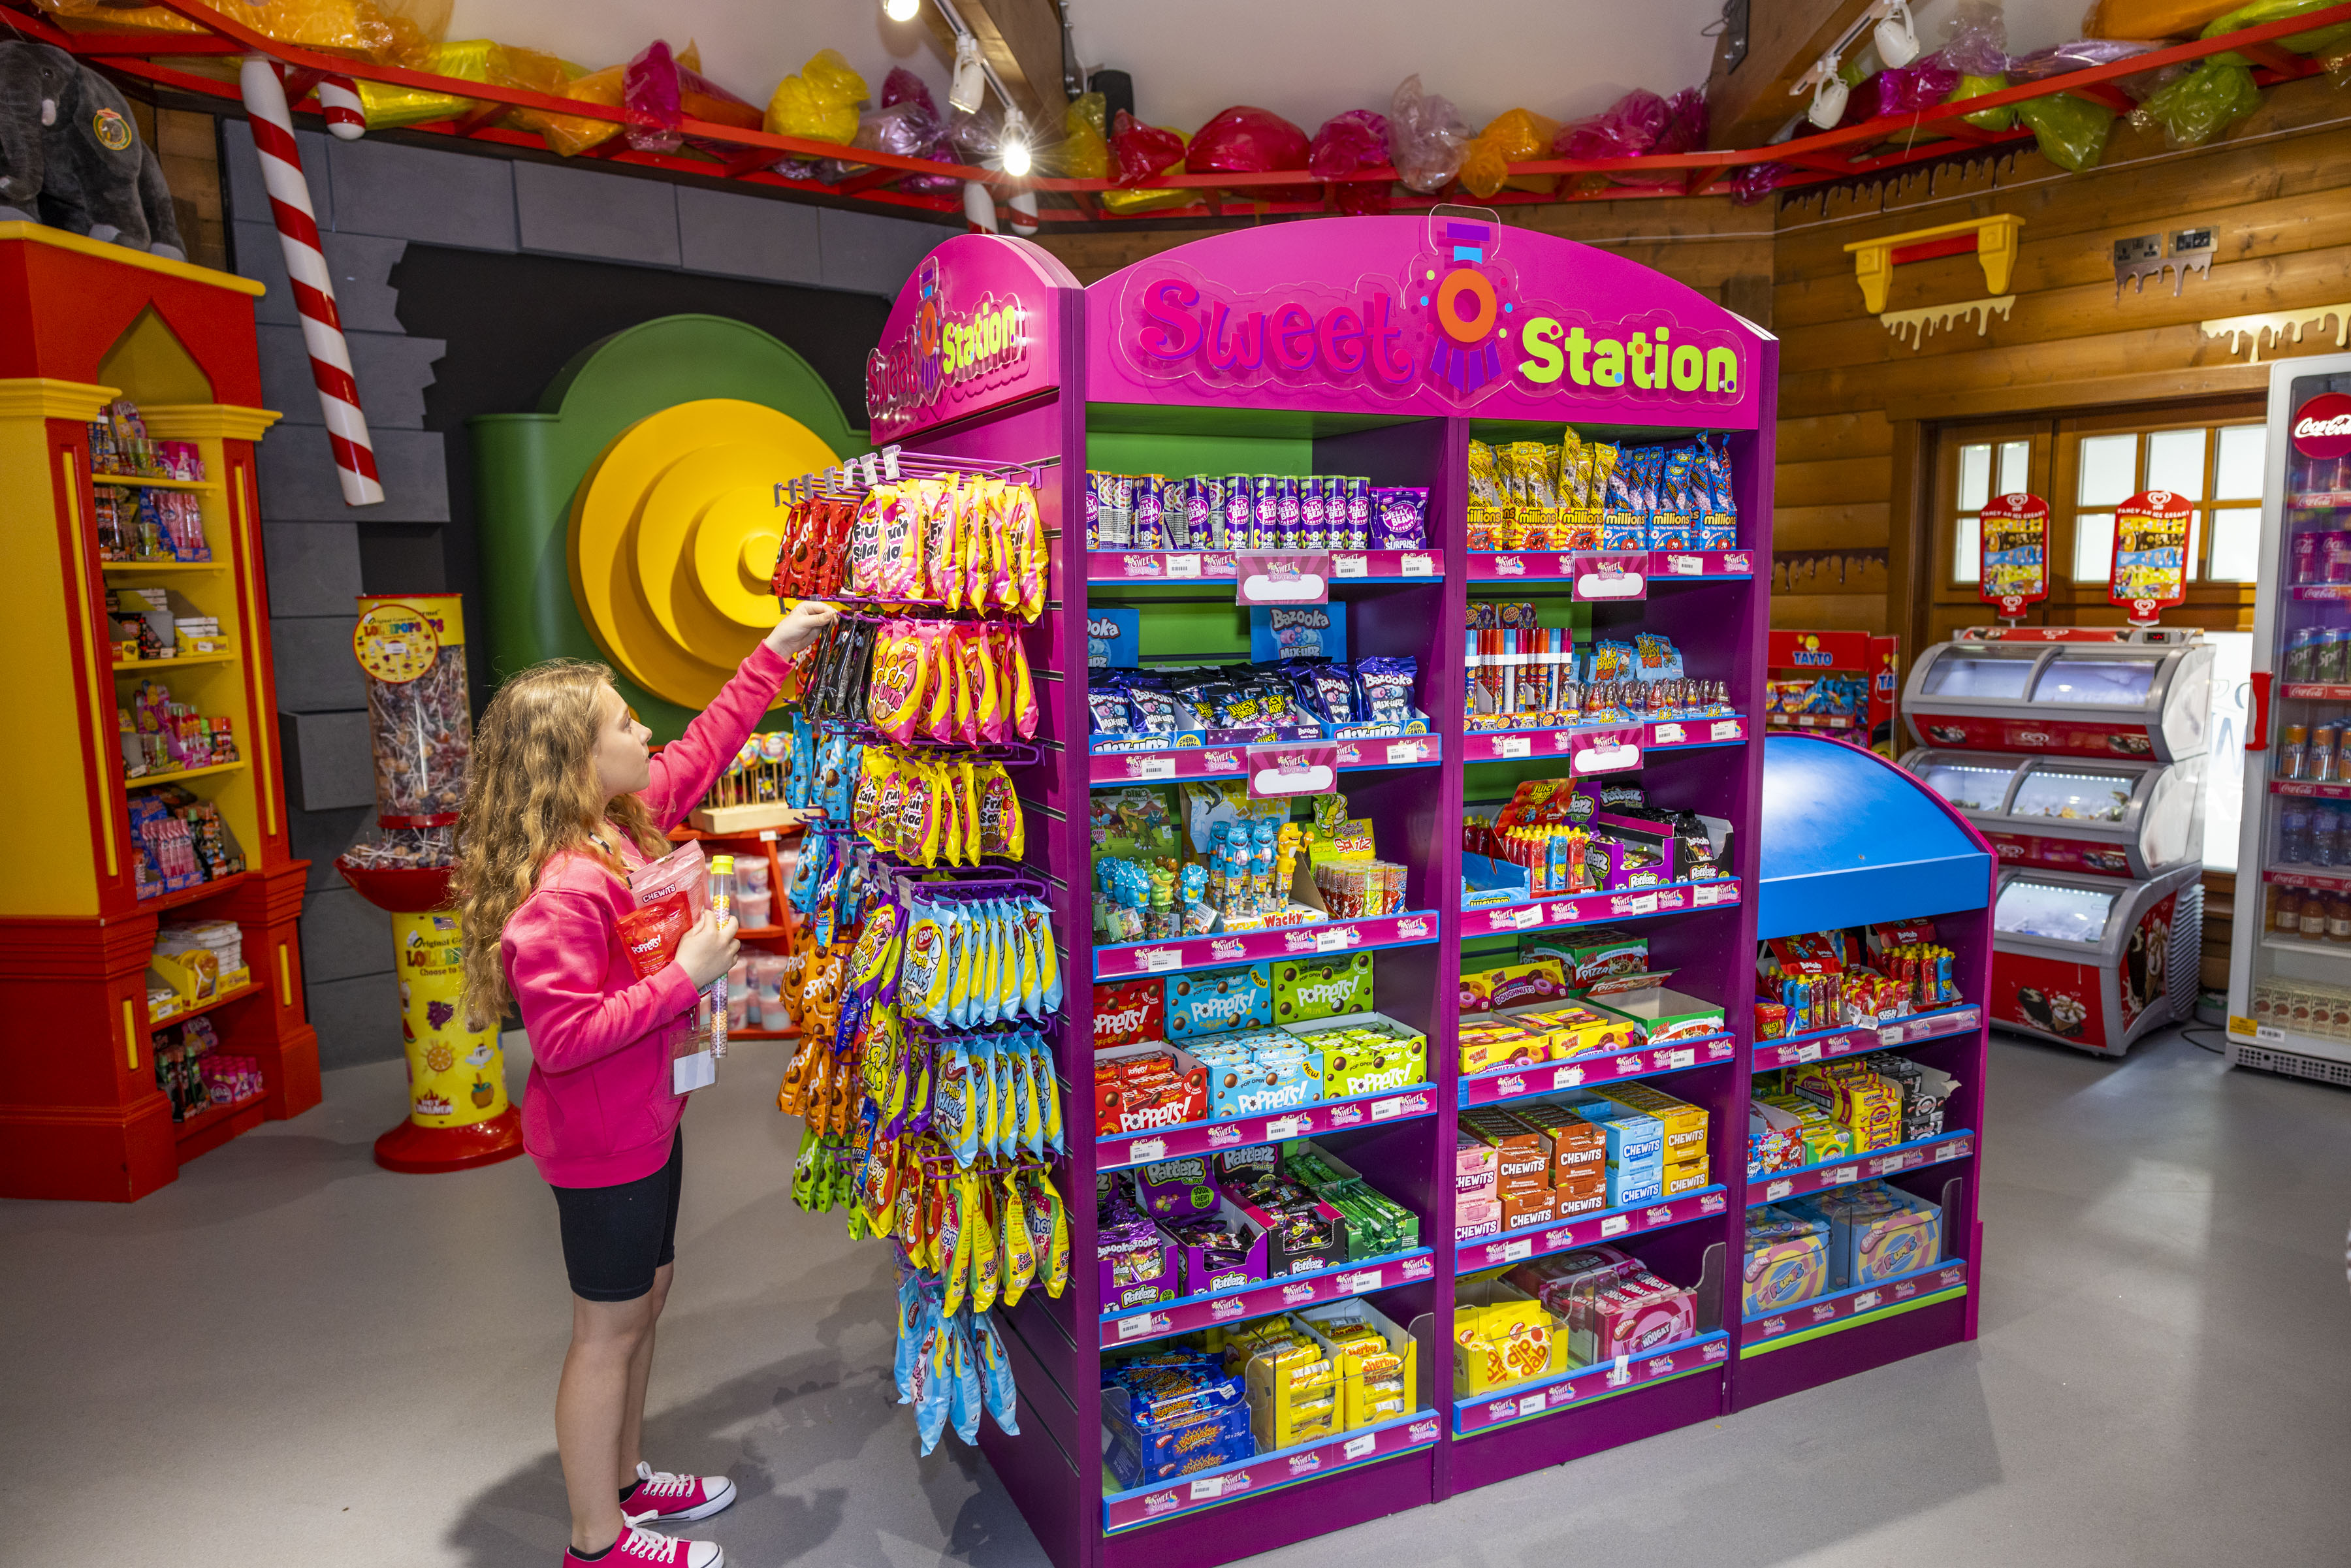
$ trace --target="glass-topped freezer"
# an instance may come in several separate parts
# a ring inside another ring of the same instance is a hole
[[[1921,746],[2171,762],[2204,752],[2213,650],[2191,629],[1995,628],[1976,631],[1926,650],[1910,672],[1902,714]]]
[[[2129,761],[2096,763],[2062,758],[2020,758],[1995,753],[1919,748],[1906,755],[1901,765],[1968,815],[2010,868],[2038,867],[2108,877],[2145,877],[2200,859],[2206,759],[2199,755],[2173,764]]]
[[[2166,1022],[2191,1018],[2201,952],[2201,863],[2191,863],[2152,878],[2126,883],[2053,872],[2003,870],[1994,905],[1995,950],[1991,990],[1992,1016],[1999,1025],[2102,1054],[2121,1056],[2137,1038]]]
[[[2292,359],[2272,368],[2267,425],[2232,432],[2260,466],[2261,521],[2258,549],[2245,574],[2257,581],[2252,645],[2253,710],[2243,759],[2243,799],[2227,1020],[2228,1061],[2351,1087],[2351,944],[2337,944],[2332,933],[2351,917],[2351,866],[2342,856],[2343,829],[2351,818],[2351,768],[2339,758],[2351,710],[2351,353]]]

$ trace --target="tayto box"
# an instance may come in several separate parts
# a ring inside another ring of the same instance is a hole
[[[1647,1046],[1658,1046],[1720,1032],[1725,1029],[1725,1013],[1721,1005],[1663,988],[1671,970],[1614,977],[1593,985],[1587,998],[1595,1009],[1638,1022]]]
[[[1159,1041],[1147,1041],[1099,1052],[1095,1058],[1096,1135],[1150,1130],[1208,1119],[1207,1069],[1184,1051]]]
[[[1179,1042],[1187,1039],[1234,1030],[1270,1028],[1273,1022],[1273,998],[1270,967],[1265,963],[1172,976],[1164,982],[1166,1038]]]
[[[1331,1098],[1344,1098],[1426,1082],[1426,1036],[1400,1022],[1378,1012],[1357,1012],[1291,1026],[1290,1030],[1307,1049],[1321,1055],[1324,1093]]]
[[[1828,1289],[1827,1222],[1769,1205],[1750,1210],[1747,1216],[1742,1291],[1743,1312],[1750,1317],[1777,1311],[1823,1293]]]
[[[1454,1207],[1456,1218],[1455,1236],[1457,1243],[1497,1234],[1500,1231],[1500,1202],[1494,1198],[1457,1198]]]
[[[1598,929],[1520,937],[1518,950],[1522,957],[1551,957],[1560,960],[1569,987],[1579,990],[1612,975],[1646,970],[1648,967],[1648,945],[1646,936],[1605,927]]]
[[[1098,983],[1093,988],[1094,1045],[1097,1051],[1164,1037],[1164,980],[1144,979]]]
[[[1364,952],[1330,959],[1276,961],[1272,966],[1273,1022],[1280,1024],[1371,1011],[1374,1004],[1374,955]]]

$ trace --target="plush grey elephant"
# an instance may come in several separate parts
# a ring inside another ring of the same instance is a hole
[[[55,47],[24,40],[0,40],[0,220],[30,220],[181,261],[186,259],[171,198],[156,154],[140,140],[129,102],[113,84]]]

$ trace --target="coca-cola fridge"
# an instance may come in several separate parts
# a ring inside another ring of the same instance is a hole
[[[2172,763],[2015,756],[1998,753],[1921,748],[1907,753],[1900,764],[1969,817],[1991,844],[2005,866],[2040,868],[2142,880],[2202,857],[2206,757],[2200,755]]]
[[[2244,796],[2230,983],[2227,1058],[2231,1062],[2351,1087],[2351,770],[2340,755],[2351,735],[2351,354],[2286,360],[2272,371],[2262,538],[2252,643],[2253,710],[2244,756]]]
[[[1902,716],[1921,746],[2089,758],[2124,758],[2169,763],[2205,752],[2213,651],[2192,628],[1975,627],[1923,652],[1912,669],[1902,701]]]

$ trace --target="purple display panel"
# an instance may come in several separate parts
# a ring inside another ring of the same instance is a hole
[[[878,344],[868,355],[865,382],[872,439],[876,443],[905,442],[924,432],[1052,392],[1071,380],[1066,361],[1081,326],[1061,307],[1078,288],[1077,280],[1059,259],[1034,243],[1003,236],[966,235],[946,240],[922,259],[898,296]]]
[[[1569,757],[1572,768],[1580,755],[1593,749],[1595,734],[1623,737],[1640,747],[1643,757],[1656,751],[1743,744],[1750,731],[1750,720],[1741,715],[1656,721],[1645,726],[1574,727],[1555,728],[1493,730],[1473,729],[1465,733],[1462,754],[1465,761],[1520,760],[1556,756]],[[1619,769],[1585,767],[1575,770],[1584,774]]]
[[[1274,1490],[1239,1493],[1234,1498],[1172,1511],[1170,1516],[1093,1540],[1094,1560],[1105,1568],[1209,1568],[1434,1501],[1432,1454],[1440,1447],[1445,1419],[1434,1412],[1424,1412],[1398,1427],[1409,1439],[1416,1430],[1426,1436],[1394,1457],[1363,1460],[1329,1471],[1311,1471]],[[1090,1512],[1090,1521],[1099,1530],[1100,1505]]]
[[[1237,552],[1229,551],[1096,551],[1085,557],[1088,581],[1103,584],[1131,582],[1158,583],[1195,580],[1234,580],[1237,576]],[[1436,580],[1445,576],[1446,563],[1441,551],[1331,551],[1331,580],[1334,588],[1353,582],[1407,582]]]
[[[1977,1291],[1966,1289],[1959,1293],[1867,1322],[1849,1324],[1814,1338],[1778,1344],[1736,1358],[1734,1409],[1745,1411],[1769,1401],[1969,1339]]]
[[[1453,1437],[1447,1446],[1449,1472],[1457,1494],[1715,1418],[1723,1414],[1727,1363],[1711,1364],[1696,1374],[1650,1384],[1562,1410],[1558,1416],[1523,1421],[1495,1431]]]
[[[1775,373],[1767,340],[1698,292],[1607,252],[1499,224],[1472,210],[1441,208],[1426,215],[1335,218],[1219,234],[1134,264],[1089,287],[1085,362],[1092,401],[1287,410],[1321,409],[1679,429],[1768,430],[1764,402]],[[1662,382],[1651,384],[1660,331],[1669,343]]]

